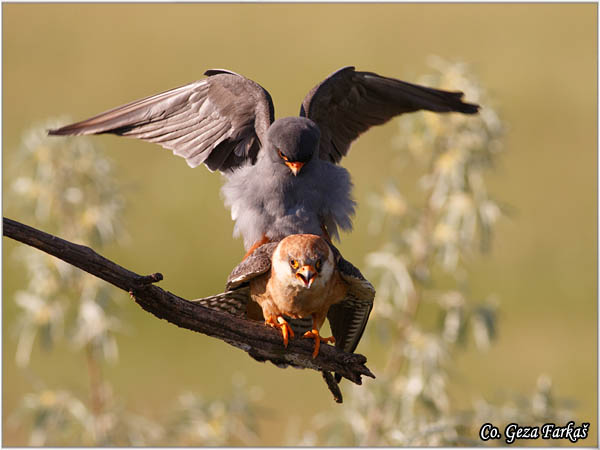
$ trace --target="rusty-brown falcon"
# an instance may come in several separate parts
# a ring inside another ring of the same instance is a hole
[[[312,322],[303,337],[315,339],[314,358],[318,355],[321,341],[331,342],[344,351],[353,352],[360,341],[372,307],[375,291],[373,287],[352,264],[342,258],[337,249],[315,234],[290,235],[283,240],[262,245],[234,269],[229,276],[225,292],[216,296],[195,300],[208,307],[219,309],[237,315],[262,320],[267,324],[281,330],[285,347],[294,333],[290,324],[299,329],[306,328],[306,321],[299,321],[294,319],[307,319]],[[333,338],[321,338],[319,331],[327,316],[333,334]]]

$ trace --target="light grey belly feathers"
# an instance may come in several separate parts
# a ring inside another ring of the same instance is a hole
[[[265,235],[272,240],[278,240],[292,234],[322,234],[322,225],[326,226],[331,237],[339,238],[338,228],[347,231],[351,230],[355,206],[351,193],[352,185],[348,171],[344,168],[316,158],[307,163],[298,176],[291,176],[287,167],[277,167],[264,158],[260,158],[255,165],[247,165],[230,174],[221,191],[226,206],[230,207],[232,218],[235,222],[234,237],[242,236],[246,250]]]

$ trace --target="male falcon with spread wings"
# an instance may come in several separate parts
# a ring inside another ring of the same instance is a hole
[[[272,242],[259,247],[232,271],[227,281],[226,292],[210,297],[193,300],[207,307],[221,310],[236,315],[262,320],[267,324],[280,329],[282,333],[284,345],[288,345],[288,339],[294,337],[293,324],[297,329],[303,329],[307,326],[301,321],[293,320],[309,318],[312,322],[302,337],[315,339],[313,358],[317,358],[321,342],[334,342],[337,347],[347,352],[354,352],[362,335],[372,308],[375,291],[373,287],[351,263],[343,259],[335,247],[319,236],[305,234],[289,236],[278,242]],[[328,318],[333,336],[329,338],[320,337],[319,331],[324,322]]]
[[[348,171],[336,164],[348,153],[351,143],[371,126],[383,124],[399,114],[421,110],[474,114],[479,106],[462,102],[462,92],[450,92],[416,85],[368,72],[360,72],[349,66],[336,71],[311,90],[303,100],[299,117],[288,117],[274,120],[274,107],[269,93],[258,84],[238,74],[225,70],[207,70],[205,79],[113,109],[84,121],[49,131],[49,135],[79,135],[111,133],[155,142],[183,157],[192,168],[204,163],[211,171],[220,170],[227,179],[222,189],[226,203],[235,222],[234,234],[243,236],[247,256],[264,243],[278,241],[291,234],[313,234],[321,236],[331,242],[331,237],[338,237],[338,229],[351,230],[355,204],[351,195],[352,185]]]

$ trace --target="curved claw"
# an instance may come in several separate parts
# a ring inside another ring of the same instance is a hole
[[[325,338],[320,336],[318,329],[314,329],[306,332],[302,337],[305,338],[313,338],[315,341],[315,348],[312,356],[314,360],[317,357],[320,349],[320,342],[331,343],[335,343],[335,339],[333,336]]]
[[[294,338],[294,333],[290,325],[283,317],[279,316],[276,317],[270,316],[265,320],[265,324],[266,324],[275,328],[279,328],[282,332],[284,348],[288,346],[288,338]]]

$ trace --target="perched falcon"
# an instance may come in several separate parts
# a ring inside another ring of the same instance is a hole
[[[274,120],[274,107],[269,93],[258,84],[238,74],[225,70],[207,70],[206,78],[178,88],[121,106],[84,121],[49,131],[50,135],[77,135],[111,133],[155,142],[185,158],[192,168],[204,163],[211,171],[218,170],[228,179],[221,190],[235,222],[234,234],[243,236],[247,256],[262,244],[280,240],[291,234],[314,234],[327,238],[338,237],[338,229],[351,230],[355,204],[352,200],[350,174],[337,164],[348,152],[352,141],[372,126],[382,124],[399,114],[421,110],[472,114],[478,111],[478,105],[462,102],[462,92],[450,92],[416,85],[368,72],[360,72],[349,66],[336,71],[311,90],[303,100],[299,117],[290,117]]]
[[[335,342],[336,346],[347,352],[354,352],[362,335],[372,308],[375,291],[373,287],[352,264],[342,258],[337,249],[317,235],[304,234],[289,236],[280,241],[262,245],[234,269],[228,279],[225,293],[195,301],[211,308],[216,308],[237,315],[265,321],[268,325],[281,329],[284,346],[288,345],[288,339],[294,337],[292,326],[302,329],[306,327],[305,323],[293,319],[310,319],[310,325],[302,337],[315,339],[313,357],[317,357],[321,342]],[[321,337],[319,331],[327,316],[334,337],[330,338]]]

